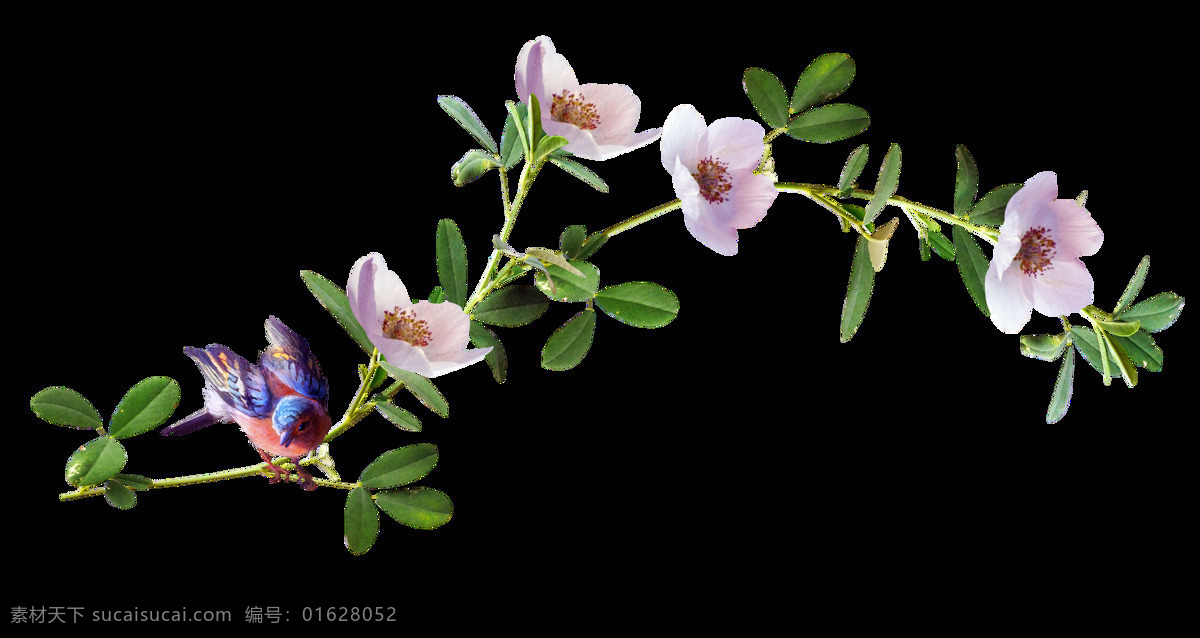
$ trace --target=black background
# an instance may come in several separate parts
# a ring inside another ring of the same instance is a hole
[[[738,83],[747,65],[775,71],[789,91],[808,61],[827,50],[851,53],[859,73],[842,100],[867,108],[873,121],[864,136],[822,146],[782,138],[774,145],[781,180],[834,183],[850,149],[869,142],[868,187],[889,142],[904,149],[899,194],[946,210],[952,206],[955,144],[965,144],[978,160],[983,191],[1053,169],[1063,198],[1089,190],[1088,208],[1106,233],[1101,252],[1085,260],[1096,280],[1096,304],[1111,308],[1142,255],[1152,256],[1144,296],[1169,289],[1188,296],[1191,131],[1175,81],[1181,58],[1136,24],[1094,26],[1017,14],[960,17],[952,26],[891,19],[870,27],[738,16],[695,27],[641,15],[586,27],[543,19],[507,31],[486,20],[418,20],[410,16],[104,16],[62,16],[28,25],[37,34],[19,61],[22,147],[16,185],[26,195],[9,211],[29,226],[9,229],[10,316],[15,322],[8,451],[10,552],[39,558],[6,605],[225,608],[279,605],[297,622],[305,604],[412,605],[425,600],[515,599],[503,619],[535,615],[547,594],[573,608],[606,599],[610,609],[664,605],[667,592],[686,592],[680,615],[735,596],[746,614],[860,596],[875,589],[926,592],[930,614],[952,590],[964,602],[981,586],[1018,606],[1038,605],[1076,581],[1157,584],[1184,564],[1192,438],[1185,406],[1188,314],[1159,338],[1167,363],[1131,391],[1119,381],[1107,388],[1079,357],[1071,412],[1056,426],[1043,423],[1058,365],[1027,359],[975,309],[950,261],[919,261],[913,228],[900,225],[863,326],[848,345],[837,340],[852,244],[830,215],[799,196],[780,195],[763,223],[741,233],[740,255],[722,258],[691,238],[677,212],[615,238],[594,257],[604,284],[650,279],[678,293],[679,319],[661,330],[639,330],[602,317],[584,365],[559,374],[538,367],[541,344],[578,306],[555,306],[528,327],[498,330],[510,358],[509,379],[498,386],[482,363],[435,381],[452,406],[445,420],[404,399],[425,430],[407,434],[373,415],[333,446],[339,469],[348,480],[384,450],[424,440],[438,445],[441,460],[423,484],[446,491],[456,504],[452,521],[434,532],[409,530],[384,517],[372,551],[354,558],[341,545],[344,491],[271,486],[257,478],[138,494],[137,508],[118,512],[99,498],[59,504],[63,461],[87,436],[34,419],[27,398],[46,385],[66,385],[86,395],[106,419],[127,388],[146,376],[167,374],[183,386],[178,416],[200,407],[201,378],[180,348],[218,342],[250,357],[264,347],[263,321],[273,313],[309,340],[329,377],[337,414],[351,398],[362,353],[308,293],[297,273],[310,268],[343,285],[355,259],[380,251],[416,296],[435,286],[433,227],[442,216],[455,219],[465,235],[474,281],[501,222],[495,175],[455,189],[448,167],[475,144],[434,103],[440,93],[465,98],[498,139],[517,52],[526,38],[549,34],[583,81],[628,83],[642,99],[641,129],[660,125],[675,104],[693,103],[707,119],[756,116]],[[549,166],[536,182],[510,243],[553,247],[565,225],[605,226],[675,197],[656,145],[592,166],[612,187],[603,195]],[[249,464],[258,457],[233,426],[218,426],[179,440],[148,434],[126,441],[129,471],[163,478]],[[1035,314],[1025,332],[1057,331],[1058,321]],[[1167,608],[1176,594],[1163,586],[1157,598]]]

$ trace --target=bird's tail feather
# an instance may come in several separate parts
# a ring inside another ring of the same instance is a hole
[[[161,430],[161,435],[168,436],[184,435],[209,426],[219,421],[218,417],[213,414],[206,408],[201,409]]]

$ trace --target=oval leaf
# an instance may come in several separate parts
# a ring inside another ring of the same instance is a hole
[[[562,254],[568,260],[575,259],[582,248],[583,244],[587,237],[586,227],[582,225],[573,225],[567,227],[560,236],[559,247]]]
[[[462,99],[451,95],[442,95],[437,97],[437,102],[442,109],[475,139],[492,153],[497,153],[496,143],[491,135],[475,113]]]
[[[761,68],[751,67],[744,72],[743,81],[743,88],[760,117],[770,128],[775,129],[787,127],[790,114],[786,91],[781,81],[773,74]]]
[[[792,112],[797,113],[808,109],[840,95],[852,84],[856,71],[856,64],[850,56],[844,53],[831,52],[819,56],[809,64],[799,78],[793,91],[790,107]]]
[[[1117,336],[1128,337],[1138,332],[1141,324],[1137,321],[1102,321],[1099,322],[1107,333]]]
[[[605,287],[597,292],[595,298],[596,305],[609,316],[623,323],[637,327],[648,328],[657,328],[669,324],[677,315],[680,307],[678,299],[673,292],[663,286],[650,282],[631,282]]]
[[[502,343],[494,333],[483,325],[475,321],[471,321],[469,331],[470,342],[477,347],[489,347],[493,348],[485,357],[485,361],[489,367],[497,383],[503,383],[506,378],[508,363],[506,352]]]
[[[468,267],[466,247],[459,228],[453,220],[448,218],[439,220],[435,233],[435,249],[436,268],[445,299],[450,301],[461,307],[465,304],[468,296]]]
[[[952,230],[952,234],[954,241],[955,259],[960,275],[965,287],[976,305],[985,316],[990,317],[990,313],[986,303],[985,285],[984,283],[990,260],[985,256],[972,235],[960,226],[955,225]]]
[[[593,339],[595,330],[595,310],[586,308],[558,328],[547,341],[541,352],[541,366],[546,369],[557,371],[563,371],[577,366],[587,354]]]
[[[1020,335],[1020,351],[1023,356],[1046,361],[1054,361],[1058,359],[1070,343],[1064,334],[1055,335],[1042,334],[1034,335]]]
[[[306,286],[313,295],[355,342],[368,354],[372,354],[375,350],[364,330],[354,316],[349,304],[346,294],[340,287],[321,275],[313,271],[303,270],[300,275]]]
[[[500,147],[500,153],[503,164],[502,169],[506,171],[512,168],[524,156],[523,143],[524,134],[523,130],[517,126],[517,122],[524,122],[527,106],[523,103],[517,103],[507,102],[506,107],[511,104],[502,133]]]
[[[1118,314],[1115,318],[1125,321],[1138,321],[1142,330],[1152,333],[1164,330],[1171,326],[1178,318],[1184,306],[1184,298],[1172,292],[1164,292],[1144,300]]]
[[[588,259],[607,241],[609,236],[600,231],[596,231],[590,235],[584,243],[579,252],[575,257],[578,259]]]
[[[496,291],[487,296],[473,309],[472,318],[482,323],[507,327],[514,327],[526,324],[541,316],[549,306],[549,300],[534,286],[522,285],[520,286],[509,286]]]
[[[956,150],[956,156],[957,166],[955,188],[953,204],[954,215],[961,216],[968,213],[973,204],[978,191],[979,177],[976,162],[964,145],[957,145]]]
[[[447,401],[443,395],[429,379],[414,372],[401,369],[381,360],[380,364],[387,372],[393,378],[404,383],[405,387],[426,407],[443,418],[448,416],[449,406]]]
[[[110,420],[109,435],[117,439],[129,438],[153,429],[167,420],[178,406],[181,395],[180,387],[176,381],[168,377],[159,376],[144,379],[131,388],[117,406]]]
[[[873,195],[865,208],[866,215],[864,219],[865,223],[873,222],[886,205],[888,200],[894,195],[898,187],[901,164],[901,151],[898,143],[892,143],[882,162],[877,178]]]
[[[454,185],[460,187],[477,179],[490,170],[500,165],[496,157],[478,149],[470,149],[451,167],[451,180]]]
[[[863,132],[869,127],[870,117],[865,109],[849,104],[839,103],[819,107],[805,112],[793,119],[787,126],[787,134],[798,140],[817,143],[825,143],[843,140]]]
[[[370,492],[365,488],[360,486],[353,489],[348,493],[344,511],[344,542],[348,550],[355,555],[360,555],[368,551],[374,543],[379,531],[379,515],[374,504]]]
[[[453,506],[449,497],[439,490],[425,487],[413,487],[378,492],[375,496],[376,505],[398,523],[418,529],[428,530],[437,528],[447,523],[452,518]]]
[[[864,318],[873,289],[875,271],[872,266],[869,254],[869,243],[867,237],[859,236],[852,261],[846,297],[843,305],[840,328],[840,341],[844,343],[849,341],[854,335]]]
[[[1063,358],[1048,408],[1046,418],[1047,425],[1056,423],[1064,417],[1069,407],[1073,391],[1074,357],[1074,350],[1066,350],[1066,354]]]
[[[1164,359],[1163,351],[1157,345],[1152,336],[1147,332],[1140,330],[1129,337],[1113,337],[1116,341],[1120,343],[1135,366],[1140,367],[1152,372],[1161,372]]]
[[[375,408],[384,418],[398,427],[402,430],[412,432],[420,432],[422,428],[421,424],[418,418],[410,412],[389,402],[384,401],[375,403]]]
[[[366,487],[375,489],[396,487],[414,482],[424,477],[434,468],[438,459],[438,450],[435,445],[428,443],[419,443],[387,451],[380,455],[363,470],[359,478],[359,483]]]
[[[868,144],[862,144],[853,151],[848,158],[843,168],[839,178],[838,187],[841,194],[848,194],[865,167],[869,156]]]
[[[116,439],[104,435],[95,439],[76,450],[69,458],[65,467],[65,476],[67,483],[75,487],[100,484],[111,478],[123,468],[128,458],[125,449]]]
[[[597,174],[587,167],[574,160],[567,158],[553,155],[548,159],[551,163],[590,186],[594,189],[602,193],[609,193],[609,186]]]
[[[111,480],[118,481],[128,488],[134,490],[147,490],[151,488],[153,480],[144,476],[136,474],[126,474],[122,473],[114,476]]]
[[[547,273],[537,272],[535,276],[535,286],[551,299],[560,302],[582,302],[592,298],[597,293],[599,277],[598,268],[586,261],[573,260],[568,262],[572,267],[583,273],[581,277],[565,270],[560,266],[552,264],[546,267],[550,280],[547,279]],[[551,279],[555,284],[552,290],[550,283]]]
[[[94,429],[104,426],[98,411],[85,397],[76,391],[62,386],[46,387],[34,395],[30,401],[30,406],[35,415],[51,424],[79,429]]]
[[[1014,194],[1022,188],[1024,184],[1007,184],[991,190],[976,202],[969,212],[969,220],[977,224],[999,227],[1003,222],[1005,210],[1008,202]]]
[[[127,510],[133,508],[136,504],[136,496],[134,492],[120,482],[114,479],[111,479],[104,482],[104,498],[109,505],[120,510]]]

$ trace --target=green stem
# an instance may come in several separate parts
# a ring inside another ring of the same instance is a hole
[[[624,221],[613,225],[602,230],[601,232],[611,238],[611,237],[677,209],[681,207],[681,200],[677,198],[673,200],[647,210]]]
[[[331,428],[324,440],[327,443],[343,433],[367,415],[374,406],[373,402],[364,407],[363,403],[369,392],[371,382],[379,366],[379,351],[374,348],[367,370],[353,399],[340,421]]]
[[[531,164],[526,157],[518,182],[517,191],[510,206],[507,197],[507,180],[505,172],[501,170],[501,186],[504,209],[504,222],[500,234],[500,240],[507,242],[512,232],[519,212],[529,191],[545,160]],[[495,281],[495,270],[502,254],[499,248],[494,248],[472,294],[464,306],[464,312],[469,314],[471,309],[483,299],[493,288],[489,285]]]
[[[197,474],[161,479],[152,480],[148,489],[160,489],[176,487],[256,476],[273,476],[274,472],[268,469],[268,463],[262,463],[214,472]],[[63,502],[102,495],[107,489],[102,486],[93,487],[59,494],[59,500]],[[337,481],[333,481],[312,477],[311,479],[316,485],[344,489],[352,489],[358,485]],[[311,464],[316,459],[304,459],[300,464]],[[292,476],[293,480],[299,480],[299,476]]]

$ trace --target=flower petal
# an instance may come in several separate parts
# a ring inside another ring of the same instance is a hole
[[[734,177],[733,186],[728,194],[727,201],[711,206],[722,208],[718,218],[725,224],[740,229],[753,227],[763,219],[779,193],[771,179],[764,175],[746,174]]]
[[[375,323],[375,279],[379,271],[386,270],[386,263],[381,255],[375,251],[358,259],[352,267],[347,284],[346,292],[352,313],[361,326],[366,328]]]
[[[1103,242],[1103,232],[1087,210],[1074,200],[1066,199],[1058,199],[1048,204],[1046,208],[1054,215],[1051,234],[1055,242],[1058,255],[1070,258],[1092,255],[1098,251]]]
[[[493,347],[485,347],[459,351],[451,357],[430,362],[430,373],[423,375],[429,378],[434,378],[463,368],[483,360],[486,355],[491,351]]]
[[[631,88],[622,84],[601,84],[590,83],[579,86],[579,92],[584,102],[594,105],[600,121],[593,133],[598,143],[605,144],[610,137],[621,138],[634,131],[640,118],[641,102]]]
[[[687,166],[695,167],[699,160],[699,141],[708,130],[703,117],[691,104],[682,104],[673,108],[667,117],[662,128],[662,135],[660,145],[661,158],[664,169],[675,175],[677,159]],[[680,195],[677,187],[676,193]]]
[[[1024,223],[1028,229],[1028,217],[1056,198],[1058,193],[1057,178],[1055,172],[1045,171],[1035,175],[1025,182],[1024,186],[1011,197],[1006,207],[1005,218],[1006,225],[1012,215],[1025,218]]]
[[[1084,264],[1077,259],[1056,259],[1051,267],[1034,279],[1031,287],[1033,307],[1042,314],[1053,317],[1075,313],[1094,301],[1094,281]]]
[[[410,371],[428,377],[432,371],[431,363],[426,354],[421,348],[399,339],[383,338],[381,342],[375,343],[380,353],[388,363],[401,369]]]
[[[1007,262],[998,262],[994,258],[985,277],[985,297],[991,319],[998,329],[1007,334],[1018,334],[1031,318],[1033,304],[1027,292],[1027,280],[1031,278],[1021,275],[1019,268],[1014,272],[1009,272],[1002,277],[1003,265],[1011,264],[1011,259]]]
[[[515,76],[516,91],[520,101],[527,102],[530,93],[536,94],[544,109],[548,108],[550,96],[554,93],[566,89],[575,89],[578,85],[574,71],[564,56],[555,52],[554,46],[550,38],[544,35],[525,43],[518,55]]]
[[[427,322],[430,333],[429,345],[424,348],[427,356],[431,361],[444,359],[452,356],[466,348],[469,342],[470,319],[456,303],[445,301],[437,304],[424,300],[417,302],[413,308],[417,318]]]
[[[722,225],[711,216],[702,214],[694,216],[685,214],[684,219],[687,230],[701,243],[719,254],[727,256],[735,255],[738,251],[737,240],[737,230],[731,227]]]
[[[733,117],[717,119],[708,126],[707,134],[701,141],[700,154],[706,157],[710,155],[728,164],[730,170],[753,170],[757,168],[765,148],[763,142],[765,131],[761,125],[751,120]]]

